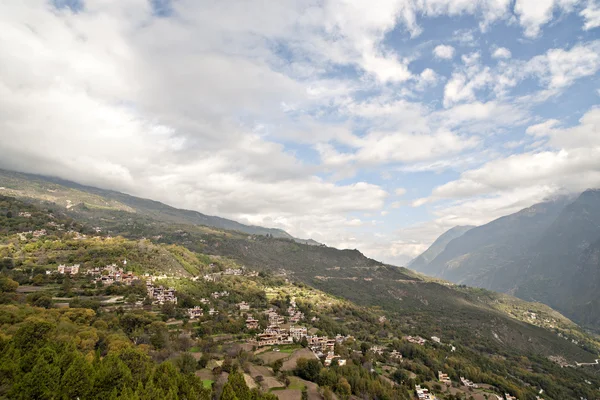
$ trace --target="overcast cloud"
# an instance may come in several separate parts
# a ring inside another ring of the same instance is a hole
[[[155,199],[177,206],[260,225],[283,228],[294,236],[313,239],[337,247],[357,248],[372,257],[400,265],[417,255],[445,230],[459,224],[479,224],[559,193],[600,186],[600,80],[600,7],[597,1],[557,0],[477,0],[288,1],[264,2],[248,0],[199,1],[185,0],[32,0],[0,2],[0,167],[55,176]]]

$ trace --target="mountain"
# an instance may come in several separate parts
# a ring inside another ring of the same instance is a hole
[[[293,239],[293,237],[283,230],[256,226],[245,225],[235,221],[215,216],[206,215],[196,211],[178,209],[156,201],[141,198],[114,191],[96,188],[57,178],[0,170],[0,194],[14,196],[20,198],[31,198],[39,200],[48,201],[61,205],[68,209],[80,206],[84,206],[88,208],[112,211],[124,211],[131,212],[167,223],[186,223],[206,226],[220,229],[237,231],[249,234],[271,235],[275,237]],[[318,243],[313,241],[308,244]]]
[[[59,380],[64,369],[55,368],[47,375],[49,361],[81,359],[78,363],[99,373],[94,382],[100,382],[115,367],[120,372],[132,390],[145,391],[149,384],[143,373],[129,374],[116,358],[123,357],[133,372],[138,359],[148,359],[149,368],[175,377],[172,364],[183,373],[199,376],[217,399],[227,379],[222,375],[233,363],[267,394],[285,394],[273,388],[288,386],[299,399],[303,385],[348,393],[338,382],[347,382],[355,398],[412,398],[413,384],[435,381],[439,370],[447,371],[455,382],[462,376],[486,385],[487,393],[461,391],[465,396],[509,392],[522,398],[533,398],[543,388],[546,399],[599,398],[600,377],[594,375],[593,367],[560,368],[598,359],[599,343],[576,324],[548,306],[481,289],[457,286],[367,258],[357,250],[340,250],[324,246],[311,246],[290,239],[210,228],[187,221],[170,222],[161,215],[139,213],[98,196],[94,201],[108,203],[110,207],[88,206],[86,202],[69,208],[39,197],[18,198],[0,195],[0,311],[7,323],[0,326],[0,365],[9,378],[0,379],[0,398],[38,398],[28,390],[20,397],[16,394],[37,377],[57,376]],[[294,298],[306,317],[301,326],[320,336],[353,335],[352,340],[336,344],[334,350],[342,354],[348,365],[323,368],[312,352],[295,343],[285,344],[279,352],[254,350],[257,331],[245,328],[247,315],[240,313],[239,302],[248,301],[262,329],[270,323],[265,311],[276,308],[286,315]],[[96,283],[88,270],[126,263],[127,269],[140,276],[148,274],[177,292],[178,304],[154,304],[146,295],[146,280],[130,285]],[[309,356],[323,372],[318,376],[296,368],[296,359]],[[596,242],[581,259],[583,269],[594,267],[600,248]],[[81,272],[69,278],[54,272],[59,264],[80,264]],[[89,390],[100,393],[92,398],[107,398],[108,386],[94,383]],[[188,310],[196,305],[205,311],[200,320],[188,320]],[[31,343],[36,352],[22,352],[32,331],[39,340]],[[428,338],[424,347],[411,343],[407,335]],[[200,366],[188,353],[201,351],[206,362]],[[291,375],[276,374],[274,360],[285,360],[281,368]],[[392,349],[404,355],[401,363],[391,358]],[[435,384],[430,389],[442,398],[449,398]],[[132,360],[126,348],[142,352]],[[242,275],[225,273],[229,269],[244,271]],[[309,398],[322,399],[315,388]],[[37,185],[35,181],[21,181],[20,185]],[[374,352],[377,346],[385,348],[383,355]],[[218,310],[218,315],[208,314],[209,307]],[[69,348],[78,354],[63,355]],[[593,314],[594,303],[587,308]],[[10,190],[25,192],[19,187]]]
[[[409,263],[408,266],[413,269],[418,270],[425,267],[443,251],[444,251],[449,242],[461,236],[474,227],[472,226],[457,226],[447,231],[443,234],[423,253]]]
[[[417,271],[454,282],[513,294],[525,300],[544,302],[584,325],[599,328],[600,312],[591,311],[598,298],[597,291],[600,287],[598,276],[597,248],[600,237],[600,190],[588,190],[575,198],[567,196],[538,204],[470,230],[463,235],[450,241],[442,252],[427,264],[418,264],[414,266]]]

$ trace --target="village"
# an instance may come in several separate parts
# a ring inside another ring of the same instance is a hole
[[[315,316],[308,322],[303,312],[299,309],[295,298],[291,298],[283,316],[274,306],[265,310],[253,309],[249,302],[243,301],[234,304],[239,316],[244,318],[244,325],[247,331],[253,333],[244,343],[259,351],[267,347],[273,352],[277,353],[281,347],[300,344],[311,352],[314,358],[321,361],[324,367],[344,367],[347,363],[347,359],[336,353],[336,346],[355,341],[354,337],[339,335],[328,337],[310,333],[309,322],[319,321]],[[120,266],[114,263],[101,268],[97,267],[82,271],[80,264],[67,265],[63,264],[58,265],[56,271],[49,271],[45,273],[76,276],[80,274],[92,277],[95,284],[102,286],[109,286],[115,284],[129,286],[145,281],[146,294],[152,305],[178,304],[177,290],[155,282],[170,278],[165,275],[153,276],[149,274],[138,276],[131,271],[126,271],[127,261],[123,260]],[[226,290],[210,292],[210,297],[199,298],[199,305],[185,309],[186,316],[191,321],[198,321],[206,317],[216,317],[221,313],[214,302],[227,299],[231,294]],[[209,283],[214,283],[228,276],[238,276],[256,277],[259,273],[242,268],[230,268],[196,277],[191,278],[191,281],[203,281]],[[444,371],[438,371],[437,383],[451,390],[457,391],[461,387],[468,391],[479,389],[479,385],[462,376],[455,383]],[[383,357],[391,362],[401,364],[404,360],[402,352],[379,345],[373,345],[368,350],[374,355]],[[415,385],[415,397],[420,400],[436,400],[437,398],[426,385]],[[430,341],[422,336],[402,336],[403,341],[419,346],[424,346]],[[430,339],[434,345],[448,346],[451,352],[456,352],[456,347],[451,344],[444,344],[439,337],[433,335]],[[507,393],[502,396],[490,393],[488,398],[494,398],[498,400],[519,400]],[[383,325],[388,319],[381,315],[378,320]],[[261,331],[261,321],[265,321],[266,325]],[[208,267],[213,268],[214,263]]]

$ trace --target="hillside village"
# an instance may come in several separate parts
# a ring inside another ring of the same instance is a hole
[[[6,291],[0,313],[28,312],[64,314],[85,308],[93,314],[90,324],[75,335],[82,350],[100,341],[87,342],[85,329],[114,329],[106,338],[106,349],[134,346],[157,363],[171,363],[200,381],[212,398],[221,399],[228,384],[239,373],[248,387],[266,398],[270,395],[280,399],[478,399],[557,399],[547,393],[557,389],[547,382],[521,384],[533,370],[531,360],[558,375],[559,361],[519,357],[509,365],[520,376],[506,378],[499,373],[508,365],[509,352],[485,356],[458,341],[456,332],[450,329],[409,324],[385,310],[357,305],[293,280],[289,274],[268,272],[246,267],[231,259],[195,253],[177,245],[157,245],[146,239],[135,241],[103,233],[21,205],[23,215],[11,220],[12,227],[1,235],[0,258],[10,261],[10,267],[3,269]],[[560,370],[571,378],[583,373],[585,378],[561,380],[561,384],[591,389],[596,383],[592,374],[572,362]],[[45,235],[35,236],[28,232],[41,225],[46,226]],[[0,332],[10,332],[12,324],[0,324]],[[105,357],[112,350],[102,350]]]
[[[336,352],[336,348],[357,342],[353,336],[337,334],[333,337],[310,334],[315,328],[308,328],[311,322],[316,322],[319,318],[315,315],[308,322],[305,315],[299,308],[293,296],[289,301],[289,305],[283,314],[274,306],[267,309],[255,309],[245,300],[227,307],[228,315],[233,317],[238,313],[244,320],[246,332],[257,332],[247,338],[244,343],[260,352],[265,348],[275,353],[280,353],[282,347],[308,348],[314,358],[322,363],[323,367],[344,367],[348,361]],[[74,279],[84,275],[94,277],[93,282],[100,286],[120,285],[131,286],[144,280],[146,284],[147,298],[154,305],[161,306],[169,303],[174,305],[178,303],[176,288],[153,284],[157,281],[182,278],[164,275],[154,276],[147,273],[140,277],[131,271],[127,271],[113,263],[101,268],[97,267],[83,271],[80,264],[68,265],[58,265],[56,271],[47,270],[46,274],[71,275]],[[230,294],[228,290],[210,292],[210,299],[201,297],[199,305],[185,309],[186,315],[190,321],[202,319],[206,314],[209,318],[219,315],[219,311],[215,308],[217,301],[227,299]],[[451,387],[457,393],[462,392],[476,394],[479,385],[462,376],[454,383],[447,373],[438,370],[437,380],[433,383],[440,393],[445,388],[448,393]],[[243,268],[227,268],[221,271],[190,278],[190,281],[214,283],[228,276],[255,278],[259,275],[257,271],[252,271]],[[366,351],[381,359],[386,360],[392,365],[400,365],[405,361],[402,353],[395,349],[380,345],[372,345]],[[420,400],[434,400],[438,398],[425,383],[424,385],[415,385],[414,394]],[[429,341],[419,336],[405,335],[402,340],[418,346],[425,346]],[[492,395],[488,384],[486,397],[502,400],[517,400],[518,398],[508,393]],[[456,352],[456,347],[451,344],[444,344],[438,336],[431,336],[431,341],[434,345],[449,346],[451,352]],[[377,318],[378,324],[385,324],[388,318],[382,315]],[[139,301],[127,308],[142,307],[144,302]],[[366,350],[351,350],[361,355]],[[213,269],[217,266],[210,262],[208,269]],[[261,319],[255,319],[253,313],[260,314]],[[127,261],[122,261],[123,266],[127,266]],[[538,396],[536,400],[544,400]]]

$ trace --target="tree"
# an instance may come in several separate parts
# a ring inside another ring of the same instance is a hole
[[[82,399],[87,398],[92,389],[94,372],[90,364],[86,361],[84,357],[78,354],[65,372],[60,382],[61,389],[63,397],[71,399],[81,398]]]
[[[309,359],[301,358],[297,360],[296,369],[296,374],[302,378],[311,381],[316,381],[319,376],[322,366],[320,361],[315,359]]]
[[[281,359],[279,359],[272,363],[273,372],[276,374],[278,374],[281,369],[283,365],[283,360]]]
[[[223,388],[223,391],[221,395],[220,400],[239,400],[234,391],[230,383],[228,381]]]
[[[203,353],[201,357],[198,361],[198,368],[201,369],[206,368],[210,359],[208,353]]]
[[[308,387],[304,386],[301,393],[301,400],[308,400],[308,393],[307,388]]]
[[[336,391],[342,399],[348,399],[352,393],[352,391],[351,387],[349,383],[344,377],[340,377],[336,386]]]
[[[20,384],[13,386],[14,392],[10,398],[21,399],[52,399],[59,390],[61,371],[59,367],[54,363],[52,359],[48,360],[46,356],[40,355],[37,359],[36,363],[30,372],[21,379]]]
[[[303,348],[307,348],[308,346],[308,341],[306,337],[307,336],[303,336],[300,341],[300,344]]]
[[[17,282],[10,278],[3,276],[1,277],[0,278],[0,291],[3,292],[15,292],[19,286],[18,282]]]
[[[228,384],[230,384],[237,398],[242,399],[246,399],[250,397],[250,391],[248,387],[245,382],[243,374],[238,372],[234,372],[229,375],[228,380]]]
[[[195,359],[191,354],[186,352],[181,355],[176,361],[176,364],[180,371],[185,374],[191,374],[196,371],[197,363]]]

